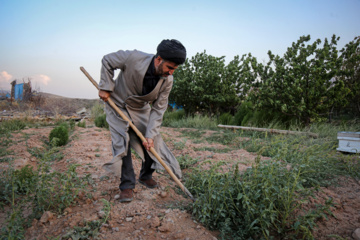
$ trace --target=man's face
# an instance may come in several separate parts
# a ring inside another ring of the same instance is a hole
[[[172,62],[167,61],[163,59],[159,56],[155,59],[154,63],[156,74],[162,76],[162,77],[166,77],[173,74],[174,72],[178,67],[178,65]]]

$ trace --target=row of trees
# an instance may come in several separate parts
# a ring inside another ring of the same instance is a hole
[[[295,119],[305,124],[328,116],[333,110],[348,106],[352,107],[360,116],[360,37],[357,37],[346,45],[341,51],[337,50],[337,44],[340,38],[333,35],[331,40],[325,39],[323,43],[320,39],[310,44],[310,36],[302,36],[288,48],[283,58],[268,51],[269,60],[266,64],[260,63],[249,53],[241,57],[237,56],[226,65],[224,57],[216,57],[206,54],[206,51],[197,54],[178,68],[174,75],[175,80],[170,100],[184,107],[187,114],[193,114],[197,112],[217,115],[227,112],[235,113],[244,102],[250,103],[254,110],[274,113],[285,116],[289,119]]]

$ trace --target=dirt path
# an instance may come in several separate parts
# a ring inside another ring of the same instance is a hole
[[[191,201],[182,195],[167,173],[161,172],[154,172],[154,179],[158,181],[159,187],[155,189],[148,189],[137,183],[135,190],[135,199],[129,203],[119,203],[116,199],[120,193],[118,188],[119,179],[105,177],[101,166],[112,158],[110,132],[96,127],[81,128],[77,126],[63,152],[64,157],[52,165],[53,170],[63,171],[72,163],[79,164],[77,171],[80,176],[91,175],[92,185],[91,193],[80,193],[76,204],[67,209],[64,214],[55,216],[44,222],[34,220],[32,226],[27,230],[26,239],[46,239],[65,234],[76,226],[83,226],[84,222],[102,218],[104,205],[101,199],[105,199],[112,204],[108,222],[100,230],[100,239],[216,239],[219,233],[210,231],[193,219],[186,207]],[[255,160],[257,154],[249,153],[243,149],[232,149],[225,145],[215,143],[199,142],[196,137],[183,136],[183,132],[193,130],[183,129],[162,128],[162,134],[164,139],[177,158],[186,157],[196,160],[195,166],[201,164],[205,170],[212,164],[221,161],[227,162],[223,168],[230,168],[235,164],[239,165],[239,170],[246,170]],[[355,229],[360,227],[360,182],[344,178],[341,185],[322,189],[319,199],[309,199],[310,203],[315,204],[330,197],[337,205],[333,208],[334,216],[320,221],[319,227],[314,233],[317,239],[328,239],[328,235],[335,234],[346,239],[351,239],[351,234]],[[15,169],[29,164],[36,167],[36,159],[28,152],[28,148],[41,148],[52,127],[34,129],[26,129],[18,133],[13,134],[13,143],[9,150],[13,151]],[[140,170],[141,161],[133,154],[135,172],[137,176]],[[210,136],[215,132],[209,131],[203,131],[200,136]],[[6,168],[7,164],[1,163],[0,168]]]

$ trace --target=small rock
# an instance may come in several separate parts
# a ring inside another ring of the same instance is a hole
[[[105,223],[104,224],[103,222],[102,227],[109,228],[109,225]]]
[[[147,219],[151,219],[152,217],[153,216],[149,215],[148,214]]]
[[[98,220],[99,217],[98,216],[94,214],[95,215],[93,215],[89,217],[84,219],[86,222],[90,222],[93,221]]]
[[[360,228],[358,228],[353,232],[352,237],[356,240],[360,240]]]
[[[178,232],[174,234],[173,237],[175,239],[184,239],[185,235],[183,232]]]
[[[170,218],[165,219],[167,220],[165,221],[170,222],[174,223],[174,220]]]
[[[72,209],[68,207],[64,209],[64,213],[72,213]]]
[[[117,227],[111,229],[114,231],[119,232],[119,228]]]
[[[166,213],[170,213],[171,209],[168,209],[164,212]]]
[[[161,198],[166,198],[167,196],[167,192],[163,191],[160,193]]]
[[[158,228],[160,232],[172,232],[174,229],[174,224],[170,222],[165,222],[164,224],[164,221],[160,227],[158,227]]]
[[[120,195],[118,194],[114,196],[115,201],[116,200],[120,198]]]
[[[41,224],[42,223],[45,223],[52,219],[53,217],[53,213],[49,211],[46,211],[42,216],[40,219]]]
[[[160,219],[158,217],[154,217],[151,222],[150,224],[152,228],[156,228],[156,227],[160,226]]]
[[[127,217],[129,218],[124,219],[128,222],[132,221],[133,218],[131,217]]]
[[[101,211],[98,212],[98,214],[99,218],[103,218],[107,215],[106,214],[105,212],[101,210]]]

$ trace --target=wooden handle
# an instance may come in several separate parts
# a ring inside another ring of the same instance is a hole
[[[183,192],[189,196],[191,200],[195,201],[194,197],[192,195],[180,181],[172,171],[164,162],[153,147],[152,148],[151,146],[150,151],[156,158],[159,162],[165,169],[181,189]],[[141,140],[143,142],[147,141],[143,135],[132,122],[127,117],[116,105],[112,100],[113,99],[109,98],[108,102],[123,119],[128,122],[130,126]],[[99,87],[97,83],[83,67],[80,67],[80,69],[87,77],[99,91]]]

